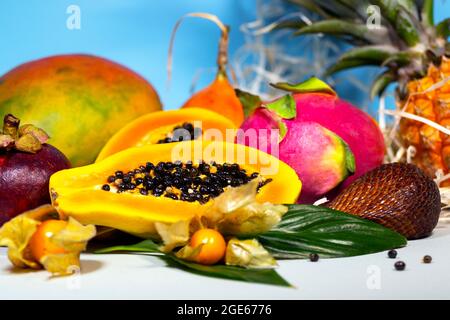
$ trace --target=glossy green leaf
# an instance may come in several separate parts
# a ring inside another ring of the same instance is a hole
[[[373,253],[405,246],[408,242],[402,235],[373,222],[345,213],[319,206],[303,205],[290,205],[289,210],[278,225],[270,231],[257,237],[260,242],[274,257],[282,259],[307,258],[310,253],[316,253],[325,258],[353,256]]]
[[[239,89],[235,89],[236,96],[237,96],[240,101],[243,108],[245,118],[249,117],[257,108],[261,106],[262,102],[261,98],[258,96],[245,91],[243,91]]]
[[[272,111],[277,114],[280,118],[285,119],[292,119],[296,117],[296,103],[292,95],[288,94],[286,95],[281,97],[269,103],[264,105],[265,108]]]
[[[278,89],[294,93],[303,93],[318,92],[327,93],[331,94],[336,95],[336,93],[328,84],[321,80],[315,77],[312,77],[307,80],[296,84],[292,84],[284,82],[272,84],[269,85]]]
[[[94,252],[100,254],[118,252],[141,253],[148,253],[157,256],[167,262],[169,266],[181,268],[186,271],[206,276],[256,283],[268,284],[287,287],[291,285],[285,280],[273,269],[249,269],[238,267],[222,265],[218,265],[208,266],[182,260],[171,254],[165,254],[159,251],[159,246],[151,240],[145,240],[133,245],[116,246],[101,249]]]
[[[169,254],[164,257],[165,260],[173,263],[173,266],[181,267],[187,271],[206,276],[249,282],[289,287],[292,286],[273,269],[248,269],[240,267],[221,265],[208,266],[190,262],[175,258]]]
[[[160,255],[165,255],[159,249],[159,245],[158,245],[154,242],[151,240],[145,240],[138,243],[130,245],[121,245],[110,247],[100,249],[95,251],[95,253],[101,254],[106,253],[108,253],[120,251],[139,252],[143,252],[152,253]]]

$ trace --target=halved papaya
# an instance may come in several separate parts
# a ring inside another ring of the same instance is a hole
[[[190,140],[199,139],[205,137],[204,132],[211,129],[218,130],[224,141],[226,136],[226,129],[237,129],[232,121],[225,117],[215,112],[199,108],[188,108],[190,109],[162,111],[151,113],[140,117],[129,123],[110,138],[101,151],[98,156],[96,162],[100,161],[113,154],[128,148],[135,147],[139,147],[151,144],[159,144],[171,142],[177,142],[181,139]],[[183,125],[188,125],[195,131],[189,130],[184,131]],[[183,132],[188,133],[188,138],[183,134]],[[172,141],[174,133],[176,141]],[[229,137],[232,142],[234,137]]]
[[[260,185],[256,198],[257,202],[285,203],[295,203],[301,190],[301,183],[293,169],[273,156],[253,148],[225,142],[200,141],[160,144],[128,149],[111,156],[104,160],[91,165],[57,172],[50,178],[50,191],[53,204],[60,214],[73,217],[82,223],[111,227],[145,238],[156,236],[155,222],[171,223],[191,218],[195,215],[202,215],[211,207],[214,197],[218,196],[225,188],[244,184],[257,177]]]

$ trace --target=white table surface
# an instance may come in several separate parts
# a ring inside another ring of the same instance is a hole
[[[44,271],[18,271],[13,269],[7,259],[5,248],[0,248],[0,299],[186,299],[450,299],[450,225],[437,228],[431,237],[422,240],[410,241],[407,247],[398,250],[398,259],[394,260],[387,258],[386,252],[349,258],[323,259],[316,263],[303,260],[280,261],[279,273],[296,287],[287,288],[211,278],[196,275],[177,269],[166,267],[164,262],[155,257],[139,255],[111,254],[105,255],[82,254],[82,270],[80,275],[70,277],[49,279],[49,274]],[[395,271],[393,265],[396,260],[406,261],[406,271]],[[432,264],[425,264],[420,261],[425,254],[430,254],[433,258]]]

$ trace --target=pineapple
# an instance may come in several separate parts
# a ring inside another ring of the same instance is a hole
[[[397,86],[395,91],[397,108],[402,117],[398,126],[398,137],[404,148],[413,147],[414,152],[411,160],[429,175],[434,178],[437,172],[448,174],[450,169],[450,97],[450,46],[448,39],[450,32],[450,18],[435,25],[433,18],[433,0],[344,0],[289,0],[315,13],[321,18],[317,21],[309,24],[297,21],[284,21],[280,27],[296,28],[295,35],[319,33],[333,35],[351,43],[354,47],[341,55],[336,63],[329,67],[327,75],[351,68],[370,65],[380,66],[384,69],[374,81],[371,90],[371,96],[381,95],[389,84],[396,82]],[[375,26],[373,21],[378,22]]]

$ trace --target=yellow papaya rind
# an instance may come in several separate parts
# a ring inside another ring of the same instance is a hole
[[[116,153],[129,148],[136,147],[140,147],[153,141],[160,139],[162,137],[151,137],[151,132],[159,128],[170,127],[172,128],[184,122],[200,121],[202,126],[202,130],[214,129],[219,130],[225,139],[227,129],[237,129],[234,123],[227,118],[215,112],[209,110],[198,108],[191,108],[187,109],[154,112],[140,117],[126,125],[113,136],[110,139],[101,150],[96,160],[98,162]],[[233,135],[230,139],[234,139]]]
[[[241,145],[223,142],[198,141],[192,142],[186,142],[152,145],[124,150],[92,165],[59,171],[50,178],[50,190],[52,197],[52,203],[61,215],[71,216],[82,223],[111,227],[145,238],[151,238],[156,236],[155,222],[172,223],[182,220],[190,219],[196,215],[203,215],[212,206],[212,201],[202,205],[197,202],[186,202],[165,197],[143,196],[139,194],[107,192],[100,189],[108,176],[118,170],[126,172],[150,161],[154,163],[162,161],[189,160],[196,162],[201,159],[207,162],[211,161],[237,163],[249,173],[260,172],[265,178],[273,180],[261,188],[256,197],[257,202],[269,202],[279,204],[286,204],[295,203],[301,190],[301,183],[295,171],[285,163],[270,155],[256,149]],[[184,157],[178,154],[179,150],[184,150]],[[225,162],[221,155],[227,155]],[[256,160],[254,163],[249,160]]]

